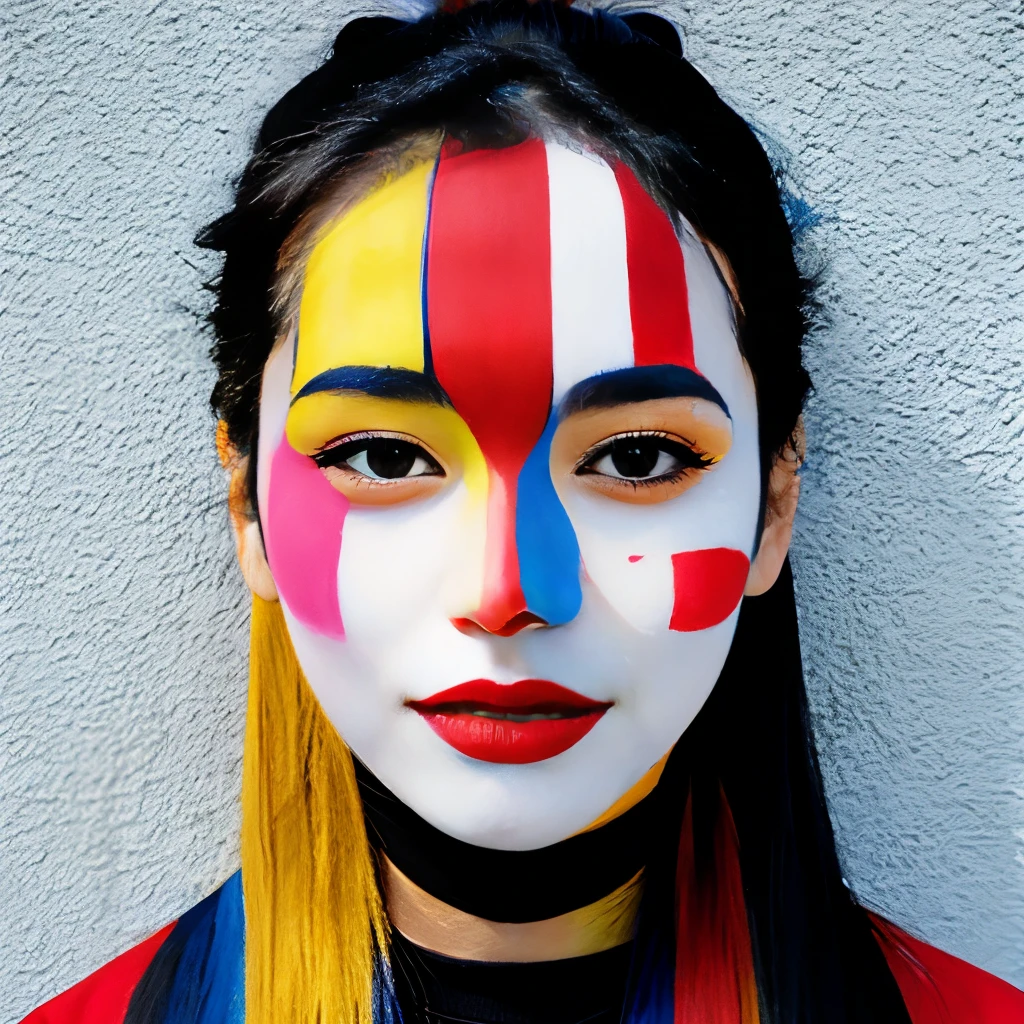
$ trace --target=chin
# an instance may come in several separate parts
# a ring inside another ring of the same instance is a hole
[[[399,799],[433,827],[454,838],[473,845],[496,850],[525,851],[553,845],[586,828],[622,796],[644,775],[657,758],[636,751],[632,757],[616,758],[605,743],[583,741],[570,751],[546,761],[517,765],[487,763],[459,755],[430,734],[413,754],[406,745],[405,764],[386,757],[363,756],[356,752],[365,765]]]

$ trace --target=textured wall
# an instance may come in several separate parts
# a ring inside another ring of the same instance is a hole
[[[196,901],[231,871],[237,860],[237,793],[244,696],[246,599],[232,563],[205,399],[211,379],[197,322],[210,263],[190,247],[195,229],[223,206],[260,111],[320,56],[348,5],[317,2],[8,0],[3,7],[3,247],[0,553],[0,920],[0,1022],[12,1021]],[[690,56],[743,112],[763,124],[788,151],[805,195],[824,216],[818,243],[830,262],[827,303],[833,322],[808,353],[818,389],[808,414],[810,450],[795,554],[807,666],[829,789],[850,882],[863,898],[930,940],[1024,986],[1024,587],[1020,202],[1021,15],[1013,2],[690,0],[663,8],[685,26]]]

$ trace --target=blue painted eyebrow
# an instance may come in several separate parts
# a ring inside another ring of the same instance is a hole
[[[676,365],[665,364],[627,368],[607,372],[586,379],[573,386],[565,395],[559,406],[558,420],[595,408],[602,408],[663,398],[688,397],[704,399],[718,406],[731,418],[728,408],[723,398],[707,379],[690,369]]]
[[[292,404],[309,395],[324,392],[356,392],[371,396],[421,404],[434,405],[451,408],[453,403],[434,376],[403,368],[351,365],[332,368],[322,372],[308,381],[292,399]]]

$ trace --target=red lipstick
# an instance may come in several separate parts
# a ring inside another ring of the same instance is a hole
[[[406,705],[420,714],[437,735],[459,752],[472,758],[493,763],[524,764],[544,760],[568,750],[587,734],[612,705],[592,700],[572,690],[546,680],[528,679],[509,684],[499,684],[491,680],[479,679],[457,685],[423,700],[407,701]]]

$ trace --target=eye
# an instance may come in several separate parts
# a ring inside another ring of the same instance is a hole
[[[594,474],[635,486],[671,482],[688,472],[705,470],[715,462],[714,457],[680,441],[662,435],[638,432],[622,435],[603,441],[585,454],[576,468],[577,475]]]
[[[314,460],[320,468],[326,471],[329,479],[339,471],[381,485],[419,477],[444,476],[444,471],[435,459],[419,443],[399,437],[380,434],[365,434],[355,437],[348,437],[314,454]]]

